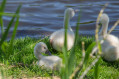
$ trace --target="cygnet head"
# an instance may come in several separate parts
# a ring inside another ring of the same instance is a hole
[[[107,14],[103,13],[101,17],[100,18],[100,22],[101,24],[105,24],[109,22],[109,18]]]
[[[34,48],[34,54],[37,59],[40,59],[40,56],[43,56],[40,54],[46,54],[51,55],[51,54],[48,49],[46,44],[43,42],[39,42],[39,44],[38,42]]]
[[[65,16],[68,15],[69,17],[70,18],[71,18],[75,15],[75,11],[71,8],[67,8],[65,11]]]

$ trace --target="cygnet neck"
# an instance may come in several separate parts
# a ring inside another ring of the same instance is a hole
[[[44,57],[41,53],[38,58],[39,60],[43,58]]]
[[[101,30],[99,34],[100,35],[106,36],[105,35],[107,34],[108,26],[108,22],[104,23],[103,22]]]
[[[38,60],[40,60],[43,56],[41,53],[39,54],[38,52],[37,54],[37,50],[35,54],[35,55]]]

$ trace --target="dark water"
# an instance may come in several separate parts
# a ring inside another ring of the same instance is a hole
[[[108,14],[110,18],[109,29],[111,28],[111,27],[119,17],[119,0],[7,0],[7,5],[5,11],[5,12],[9,12],[11,13],[15,12],[15,11],[20,3],[22,3],[22,6],[20,14],[20,23],[17,32],[17,38],[20,37],[24,37],[29,36],[34,37],[38,37],[42,35],[49,35],[53,32],[63,27],[63,23],[64,11],[66,8],[70,7],[74,9],[80,9],[83,11],[79,14],[81,14],[81,22],[82,24],[80,26],[79,34],[88,35],[94,35],[95,26],[95,22],[98,14],[100,10],[104,5],[105,3],[109,3],[108,7],[106,8],[104,12]],[[76,13],[76,14],[72,19],[70,22],[71,27],[72,25],[73,30],[75,30],[77,20],[78,16],[78,13]],[[119,25],[118,25],[115,30],[115,31],[111,32],[117,36],[119,36]],[[11,18],[6,16],[4,16],[4,24],[7,25],[7,24]],[[9,36],[10,37],[12,33],[13,27],[10,31]],[[0,4],[1,2],[3,0],[0,0]]]

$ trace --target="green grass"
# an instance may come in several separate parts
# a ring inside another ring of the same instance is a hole
[[[37,59],[35,58],[33,50],[36,43],[40,41],[39,39],[32,38],[26,37],[27,38],[23,38],[14,40],[13,48],[13,52],[11,52],[8,50],[6,49],[9,49],[10,41],[6,42],[6,45],[5,45],[7,57],[4,57],[0,58],[0,62],[5,64],[3,65],[5,66],[1,66],[0,68],[4,67],[4,69],[3,69],[5,74],[3,75],[16,77],[18,78],[23,77],[36,77],[40,76],[40,77],[44,76],[47,77],[51,77],[52,75],[53,74],[56,76],[60,76],[60,72],[55,71],[54,74],[51,70],[47,71],[49,70],[44,70],[39,67],[36,65]],[[110,79],[115,79],[119,77],[119,62],[114,62],[112,63],[104,61],[101,58],[99,65],[99,79],[108,79],[112,78]],[[75,67],[78,65],[81,60],[82,56],[82,53],[81,48],[82,50],[81,42],[83,41],[85,42],[85,46],[86,50],[89,44],[90,45],[94,40],[94,38],[92,37],[82,37],[82,36],[78,39],[77,44],[77,45],[75,53],[76,54]],[[42,40],[41,41],[45,42],[48,46],[49,50],[51,51],[53,55],[56,55],[64,59],[63,53],[59,52],[56,51],[52,49],[50,45],[48,43],[48,38],[46,38]],[[94,77],[94,71],[95,67],[94,67],[88,72],[87,77],[90,79],[90,78],[93,79]],[[89,64],[88,62],[87,66],[94,60],[93,58],[89,58]],[[68,53],[69,55],[69,52]]]

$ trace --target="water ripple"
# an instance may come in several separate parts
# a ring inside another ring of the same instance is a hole
[[[27,35],[32,37],[33,36],[39,36],[43,34],[45,35],[50,34],[55,31],[63,27],[63,23],[64,17],[63,19],[64,14],[64,10],[69,7],[76,9],[82,10],[80,14],[81,14],[81,23],[80,27],[79,34],[90,35],[94,35],[95,26],[95,22],[98,14],[100,10],[104,5],[105,3],[109,3],[108,7],[106,8],[104,12],[108,14],[110,18],[109,29],[111,28],[111,27],[119,17],[119,0],[83,0],[7,0],[7,3],[5,11],[6,12],[14,13],[16,10],[18,6],[18,4],[22,3],[22,6],[20,14],[20,21],[17,34],[17,37],[22,37],[27,36]],[[72,19],[70,23],[73,29],[75,30],[76,24],[78,18],[78,14],[80,13],[76,13],[76,14]],[[7,25],[11,18],[12,17],[3,16],[5,26]],[[119,26],[117,26],[113,33],[114,34],[118,36],[119,36]],[[13,26],[9,33],[10,35],[8,36],[11,36],[13,28]],[[1,0],[0,2],[1,4]]]

